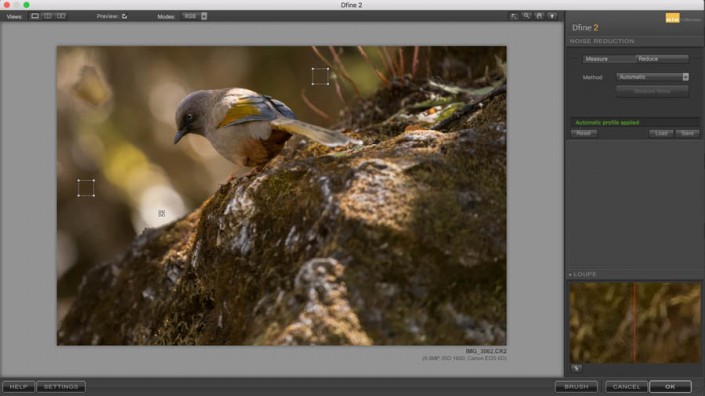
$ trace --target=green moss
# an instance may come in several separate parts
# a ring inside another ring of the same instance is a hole
[[[449,117],[458,110],[464,107],[464,103],[456,102],[458,103],[452,103],[445,107],[438,116],[436,120],[436,122],[440,122],[448,118]]]

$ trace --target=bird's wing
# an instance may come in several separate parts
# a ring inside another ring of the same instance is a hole
[[[362,141],[347,136],[339,132],[328,129],[300,121],[287,118],[278,118],[271,121],[270,124],[273,130],[283,131],[289,133],[303,136],[311,139],[319,143],[330,147],[343,146],[349,144],[361,145]]]
[[[276,110],[284,116],[291,119],[296,119],[296,115],[294,113],[287,105],[280,101],[269,96],[263,96],[273,105]]]
[[[222,121],[218,124],[218,128],[221,128],[236,125],[252,121],[270,121],[274,119],[278,116],[272,104],[270,99],[260,95],[239,96],[227,111]]]
[[[235,101],[228,110],[223,120],[219,123],[218,128],[227,127],[253,121],[270,121],[271,129],[304,136],[324,145],[332,147],[350,144],[363,144],[360,140],[354,139],[339,132],[296,120],[296,116],[291,109],[282,102],[271,97],[254,94],[246,94],[237,97]]]

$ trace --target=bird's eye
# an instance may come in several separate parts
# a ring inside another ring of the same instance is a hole
[[[186,120],[190,122],[191,121],[193,120],[193,115],[192,113],[188,113],[186,116]]]

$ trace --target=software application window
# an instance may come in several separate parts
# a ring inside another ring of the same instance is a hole
[[[483,2],[385,0],[280,2],[128,0],[103,2],[35,0],[0,2],[0,375],[2,394],[45,393],[105,395],[548,395],[560,393],[704,394],[703,283],[705,279],[704,3],[700,0]]]

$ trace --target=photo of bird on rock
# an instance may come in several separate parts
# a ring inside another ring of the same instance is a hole
[[[262,95],[250,90],[241,88],[227,88],[214,90],[201,90],[190,93],[181,101],[176,112],[176,122],[178,130],[174,139],[174,144],[178,143],[186,134],[196,134],[205,137],[222,156],[240,167],[259,167],[264,165],[281,152],[285,143],[294,134],[308,138],[328,147],[344,146],[350,144],[363,144],[360,140],[354,139],[335,131],[296,120],[294,112],[284,103],[271,97]]]
[[[57,48],[56,171],[56,345],[265,346],[507,345],[507,179],[508,103],[507,47],[501,46],[64,46]]]

